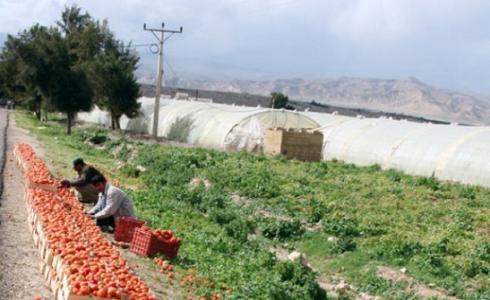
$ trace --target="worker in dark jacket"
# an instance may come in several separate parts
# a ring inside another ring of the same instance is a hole
[[[75,188],[77,192],[77,196],[80,202],[87,203],[95,203],[98,199],[98,192],[94,186],[91,182],[94,177],[98,175],[103,176],[98,170],[91,166],[86,164],[85,163],[82,158],[76,158],[73,162],[73,169],[78,173],[78,177],[72,180],[65,179],[61,181],[61,187],[71,187]]]

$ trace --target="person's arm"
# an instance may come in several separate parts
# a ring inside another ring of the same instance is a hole
[[[82,172],[79,177],[78,177],[75,179],[69,181],[70,186],[75,187],[79,187],[84,186],[89,183],[88,182],[86,172]]]
[[[121,194],[115,191],[106,194],[106,204],[104,208],[100,211],[93,216],[97,219],[103,219],[114,215],[120,207],[122,203],[124,195]]]
[[[88,211],[88,215],[89,214],[93,215],[98,213],[99,212],[103,209],[103,202],[104,204],[103,194],[102,196],[99,192],[98,200],[96,204],[93,208]]]

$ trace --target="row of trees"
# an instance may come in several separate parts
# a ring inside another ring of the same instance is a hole
[[[37,117],[41,119],[41,112],[63,112],[67,118],[67,133],[70,134],[73,121],[77,112],[90,110],[94,104],[111,113],[112,129],[119,129],[119,119],[123,114],[132,117],[136,116],[139,108],[137,101],[139,89],[134,73],[140,58],[110,31],[106,20],[101,22],[92,18],[87,12],[83,13],[78,6],[66,7],[56,25],[48,27],[36,24],[15,36],[9,35],[0,57],[0,94],[15,101],[36,113]]]

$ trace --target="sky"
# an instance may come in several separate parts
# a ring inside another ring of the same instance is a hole
[[[166,41],[164,48],[166,76],[194,79],[241,79],[260,80],[284,78],[327,79],[342,77],[359,77],[389,79],[416,78],[428,84],[447,89],[490,95],[490,1],[486,0],[227,0],[139,0],[70,1],[52,0],[0,0],[0,33],[15,34],[37,22],[46,25],[53,25],[66,5],[76,4],[96,19],[108,19],[110,28],[119,39],[138,45],[157,42],[150,32],[143,31],[143,22],[149,27],[160,27],[163,21],[167,29],[185,28],[182,34],[176,34]],[[147,46],[135,48],[141,56],[140,76],[152,76],[156,72],[157,56]]]

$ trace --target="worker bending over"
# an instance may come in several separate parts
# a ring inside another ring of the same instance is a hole
[[[108,183],[102,175],[93,176],[92,183],[98,192],[98,200],[96,204],[92,209],[88,211],[88,215],[96,220],[97,226],[101,227],[102,231],[112,232],[114,231],[117,218],[124,216],[135,217],[132,200],[127,195],[124,191]]]
[[[92,184],[91,181],[96,175],[103,176],[97,169],[89,165],[85,164],[82,158],[76,158],[73,162],[73,169],[78,173],[78,177],[72,180],[65,179],[61,181],[61,186],[66,188],[71,187],[75,188],[77,192],[77,197],[80,202],[87,203],[95,203],[98,199],[98,192]]]

